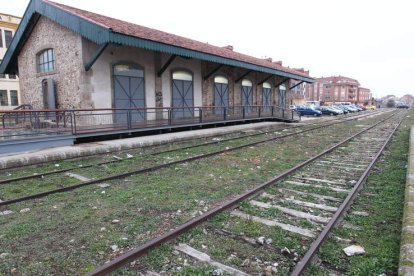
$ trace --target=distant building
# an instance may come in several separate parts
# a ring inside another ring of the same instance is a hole
[[[306,103],[305,90],[306,84],[302,81],[291,79],[290,82],[290,92],[291,90],[290,96],[289,94],[290,99],[289,103],[295,105],[302,105]],[[299,72],[300,72],[309,76],[309,71],[305,71],[302,67],[298,69],[296,68],[293,69]]]
[[[370,89],[360,87],[360,83],[356,80],[348,77],[340,76],[333,76],[327,77],[317,78],[313,84],[305,84],[305,96],[308,101],[319,101],[328,104],[338,102],[350,102],[356,104],[368,104],[371,97]]]
[[[367,105],[372,104],[372,95],[370,89],[361,87],[358,87],[357,103],[360,104]]]
[[[20,94],[19,81],[17,76],[13,74],[8,75],[6,74],[0,74],[0,109],[12,109],[16,107],[20,104]],[[0,61],[2,60],[5,54],[11,43],[13,37],[22,18],[6,14],[0,13]]]

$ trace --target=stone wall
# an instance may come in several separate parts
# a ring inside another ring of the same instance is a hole
[[[24,46],[18,58],[20,83],[21,89],[22,104],[30,104],[35,108],[43,108],[42,81],[50,77],[54,80],[57,93],[57,108],[82,108],[84,102],[88,102],[82,97],[80,89],[80,80],[84,70],[81,57],[81,37],[76,34],[44,17],[41,17]],[[53,48],[55,56],[55,70],[47,73],[37,73],[37,54],[42,51],[49,48]]]

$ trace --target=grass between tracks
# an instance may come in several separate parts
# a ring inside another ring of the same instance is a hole
[[[346,222],[361,228],[363,230],[352,230],[341,228],[337,229],[332,235],[352,240],[366,250],[365,254],[346,257],[342,249],[348,246],[337,242],[331,238],[322,247],[319,254],[323,267],[328,267],[346,275],[397,275],[400,247],[401,226],[406,178],[406,170],[409,142],[409,131],[414,122],[414,113],[412,110],[397,132],[383,156],[368,179],[362,192],[358,197],[351,209],[355,211],[364,211],[369,213],[368,217],[349,215],[345,218]],[[328,272],[314,267],[307,274],[320,275]]]
[[[331,144],[340,140],[325,142],[331,140],[329,133],[316,140],[308,139],[314,135],[308,133],[282,142],[271,143],[234,152],[224,154],[197,162],[179,165],[159,171],[108,182],[112,186],[108,188],[100,188],[94,185],[67,193],[54,195],[34,201],[12,205],[9,209],[15,213],[5,216],[0,216],[0,254],[3,254],[0,261],[0,275],[13,273],[27,275],[64,274],[81,274],[89,271],[129,249],[146,241],[186,221],[192,217],[254,186],[312,156],[326,147],[326,143]],[[127,162],[122,166],[87,169],[88,177],[101,177],[109,172],[131,170],[132,163]],[[67,183],[68,179],[64,177],[57,177],[52,180],[38,180],[41,187],[43,181],[52,182],[58,185]],[[356,131],[352,123],[341,126],[341,131],[348,132]],[[30,208],[30,212],[20,213],[23,208]],[[186,155],[186,152],[171,156]],[[158,259],[150,254],[149,259]]]

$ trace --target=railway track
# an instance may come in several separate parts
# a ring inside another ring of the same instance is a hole
[[[235,275],[264,274],[284,274],[300,275],[305,271],[321,245],[334,227],[355,228],[355,226],[340,222],[360,190],[365,180],[401,122],[405,113],[400,112],[364,129],[283,173],[224,203],[144,244],[125,253],[93,271],[88,275],[105,275],[117,269],[129,264],[124,270],[152,275],[163,274],[173,274],[182,270],[200,273],[214,269],[217,276],[226,273]],[[135,260],[168,242],[169,251],[160,255],[164,260],[159,267]],[[323,267],[325,272],[337,273],[328,267]],[[350,242],[340,237],[335,237],[341,242]],[[367,215],[362,212],[353,215]]]
[[[306,133],[337,125],[343,123],[364,118],[374,114],[364,114],[354,116],[350,118],[335,119],[321,124],[306,125],[306,129],[295,131],[296,127],[277,131],[269,132],[262,132],[223,139],[177,148],[158,151],[135,157],[132,154],[130,158],[121,158],[117,157],[114,159],[96,163],[78,166],[73,166],[63,169],[54,169],[48,172],[37,173],[20,177],[0,180],[0,187],[6,185],[18,185],[23,182],[38,178],[45,179],[45,177],[61,174],[64,177],[71,177],[76,179],[78,183],[50,190],[9,199],[1,197],[0,207],[29,200],[45,197],[49,195],[71,191],[83,187],[95,184],[104,183],[112,180],[125,178],[133,175],[142,174],[158,170],[175,165],[182,164],[214,156],[255,146]],[[105,165],[118,163],[122,162],[137,162],[133,166],[140,162],[149,162],[147,167],[111,175],[106,177],[101,177],[97,179],[83,176],[82,171],[89,168],[98,168]],[[164,162],[148,160],[148,158],[175,152],[182,152],[187,150],[206,147],[213,145],[221,146],[223,148],[205,153],[201,152],[196,152],[194,156],[183,158],[176,160]],[[246,140],[254,138],[246,143],[243,139]],[[45,185],[42,180],[39,185]],[[264,139],[259,139],[263,136],[267,137]],[[28,185],[34,185],[30,181]],[[238,140],[240,143],[233,143]],[[74,171],[76,173],[68,173]]]

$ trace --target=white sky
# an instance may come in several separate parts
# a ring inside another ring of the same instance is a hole
[[[274,60],[282,60],[285,66],[309,70],[312,77],[341,75],[357,79],[363,87],[369,88],[376,97],[392,94],[400,96],[414,93],[411,83],[414,72],[414,2],[407,0],[273,0],[248,1],[244,0],[210,0],[206,1],[184,0],[149,0],[145,1],[121,0],[112,1],[96,0],[54,0],[54,1],[186,37],[219,46],[233,45],[235,51],[258,57],[270,57]],[[30,0],[0,0],[1,12],[22,16]]]

